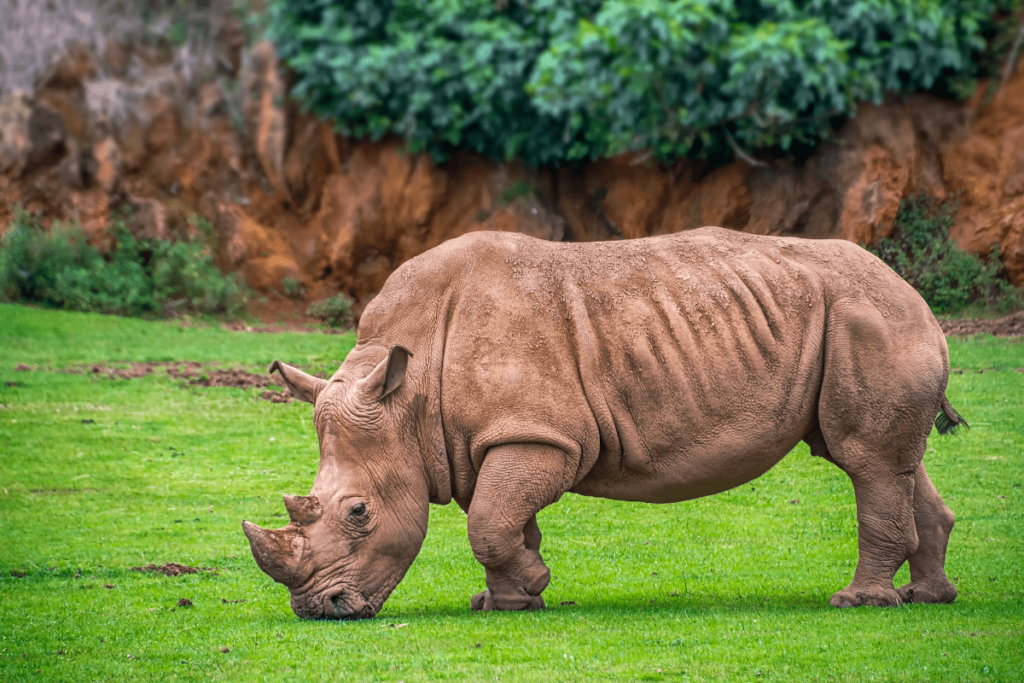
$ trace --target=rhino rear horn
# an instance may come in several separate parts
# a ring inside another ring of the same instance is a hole
[[[262,528],[247,521],[242,521],[243,530],[249,541],[254,558],[260,569],[277,582],[290,587],[301,585],[308,576],[308,572],[302,569],[302,554],[305,538],[293,528],[289,527],[274,530]]]
[[[288,512],[291,522],[300,526],[305,526],[316,522],[321,516],[323,511],[318,499],[315,495],[303,496],[283,495],[284,503]]]
[[[327,381],[307,374],[299,369],[280,362],[275,359],[268,369],[268,373],[278,372],[293,395],[302,401],[314,403],[318,395],[327,384]]]

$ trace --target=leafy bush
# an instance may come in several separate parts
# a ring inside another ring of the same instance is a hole
[[[305,288],[299,280],[291,277],[284,277],[281,281],[281,288],[283,292],[287,297],[295,299],[300,299],[304,297],[306,292]]]
[[[521,197],[529,197],[535,195],[536,189],[534,185],[524,179],[519,179],[510,184],[501,194],[500,198],[502,203],[510,203]]]
[[[247,292],[237,275],[226,275],[217,268],[207,246],[196,240],[169,242],[157,240],[136,240],[120,220],[114,224],[115,247],[105,256],[88,244],[78,225],[73,223],[55,223],[47,232],[28,214],[20,210],[0,240],[0,300],[44,303],[65,309],[125,315],[166,314],[177,311],[238,315],[244,308]]]
[[[1005,313],[1024,303],[1021,292],[1000,275],[999,245],[994,245],[987,261],[962,250],[947,235],[957,209],[955,205],[922,195],[903,200],[892,237],[880,240],[875,253],[909,283],[917,289],[937,314],[957,314],[973,304],[981,304]]]
[[[327,323],[330,327],[343,328],[349,326],[352,322],[352,300],[343,293],[339,293],[334,296],[322,301],[311,304],[307,310],[307,315],[315,319]]]
[[[345,134],[360,137],[403,136],[413,152],[427,148],[438,160],[460,147],[496,158],[518,157],[533,165],[556,164],[651,148],[660,160],[683,156],[724,158],[735,147],[789,149],[797,143],[812,144],[830,131],[836,116],[851,114],[858,100],[880,100],[885,93],[922,90],[964,95],[970,80],[994,64],[986,56],[986,39],[1001,33],[992,18],[998,10],[1016,6],[1017,0],[532,0],[432,0],[275,0],[271,6],[270,35],[295,76],[295,95],[316,112],[334,119]]]

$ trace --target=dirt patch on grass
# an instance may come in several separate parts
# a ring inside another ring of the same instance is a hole
[[[262,399],[267,400],[273,403],[289,403],[296,400],[289,390],[286,388],[279,392],[272,389],[270,389],[263,391],[260,396]]]
[[[97,364],[57,369],[57,372],[73,374],[89,374],[116,379],[138,379],[160,372],[165,372],[172,377],[183,380],[190,386],[239,388],[246,389],[264,389],[259,398],[275,403],[289,403],[295,399],[288,389],[281,387],[274,376],[264,373],[254,373],[239,369],[228,369],[212,368],[199,362],[191,361],[178,361],[174,362],[139,362],[113,365]],[[21,364],[16,369],[24,371],[36,371],[37,368]]]
[[[108,377],[122,379],[137,379],[153,373],[158,366],[151,363],[132,363],[128,368],[110,368],[100,365],[93,365],[90,371],[94,374],[104,374]]]
[[[993,319],[961,319],[940,321],[940,325],[945,335],[950,336],[967,336],[979,334],[989,334],[995,336],[1024,336],[1024,311],[1019,311],[1003,318]]]
[[[184,379],[191,385],[206,387],[224,387],[249,389],[253,388],[265,390],[260,393],[260,398],[275,403],[288,403],[295,399],[287,388],[281,389],[279,385],[271,375],[252,373],[237,369],[203,371],[190,369],[183,372],[173,368],[167,371],[173,376]]]
[[[154,572],[164,574],[165,576],[172,577],[187,574],[194,574],[203,571],[215,571],[217,568],[203,567],[195,567],[169,562],[161,566],[157,566],[151,563],[145,566],[133,567],[129,571],[140,572]]]
[[[272,378],[269,374],[257,374],[238,369],[199,371],[188,371],[182,372],[173,368],[168,370],[168,373],[175,377],[186,379],[190,385],[209,387],[254,388],[265,388],[271,385],[276,385]]]
[[[355,332],[355,328],[333,328],[311,327],[307,324],[296,323],[292,324],[272,324],[257,326],[251,326],[239,321],[222,324],[222,328],[229,331],[239,332],[273,334],[286,333],[320,334],[325,335],[339,335],[351,332]]]

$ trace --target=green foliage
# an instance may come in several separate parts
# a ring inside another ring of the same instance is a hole
[[[121,219],[115,222],[113,232],[117,244],[106,256],[87,242],[78,224],[55,222],[49,231],[45,230],[26,212],[18,210],[15,219],[0,240],[0,300],[42,303],[69,310],[90,311],[123,315],[166,314],[181,312],[239,315],[243,308],[248,294],[237,275],[225,275],[215,265],[209,248],[199,240],[164,241],[133,238]]]
[[[536,189],[534,185],[523,179],[519,179],[509,185],[501,194],[501,201],[505,203],[509,203],[521,197],[529,197],[535,194]]]
[[[937,314],[957,314],[973,304],[983,304],[1005,313],[1024,303],[1021,292],[1000,275],[999,245],[994,245],[987,261],[962,250],[948,235],[956,210],[955,204],[940,202],[923,194],[903,200],[892,237],[880,240],[875,253],[921,294]]]
[[[428,149],[437,160],[462,147],[494,158],[519,158],[536,166],[609,156],[626,150],[650,149],[663,161],[681,156],[726,158],[734,147],[792,149],[794,145],[811,144],[828,134],[836,117],[851,114],[859,100],[879,101],[885,93],[924,90],[963,96],[973,78],[995,65],[986,52],[986,39],[1001,34],[993,18],[997,10],[1016,6],[1020,0],[534,0],[464,0],[423,2],[411,0],[274,0],[269,34],[296,76],[294,94],[316,112],[334,119],[343,133],[358,137],[403,136],[413,151]]]
[[[281,281],[281,287],[284,294],[290,298],[299,299],[304,298],[306,290],[302,283],[296,279],[291,277],[284,277]]]
[[[327,299],[311,304],[307,310],[307,315],[317,320],[327,323],[330,327],[343,328],[352,324],[352,300],[343,293],[339,293]]]

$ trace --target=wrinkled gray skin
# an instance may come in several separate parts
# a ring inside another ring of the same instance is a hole
[[[856,495],[860,558],[852,582],[830,600],[835,607],[952,601],[957,596],[943,569],[953,517],[927,476],[922,459],[935,415],[944,429],[963,423],[944,396],[948,375],[947,347],[939,326],[921,297],[879,260],[849,242],[754,236],[706,227],[681,234],[628,241],[582,244],[551,243],[512,233],[473,233],[446,243],[402,265],[363,313],[356,347],[329,381],[317,379],[276,361],[273,365],[295,395],[313,404],[320,449],[320,468],[309,496],[285,498],[292,523],[277,531],[242,522],[258,566],[291,590],[293,611],[305,619],[373,617],[414,560],[426,534],[429,504],[455,501],[467,512],[470,546],[486,572],[487,590],[471,598],[474,610],[541,609],[549,572],[541,557],[536,513],[568,492],[614,499],[666,503],[713,494],[748,482],[770,469],[800,441],[850,475]],[[895,591],[892,576],[908,560],[912,582]]]

